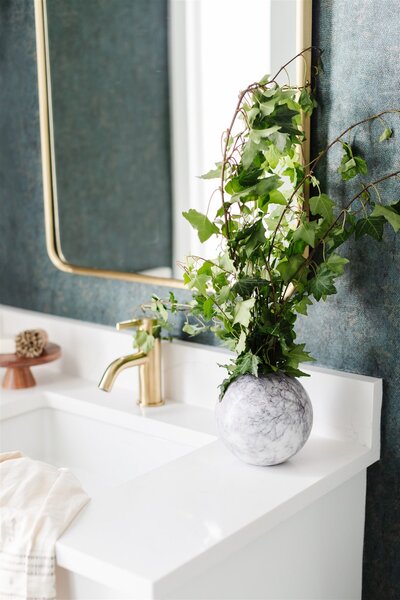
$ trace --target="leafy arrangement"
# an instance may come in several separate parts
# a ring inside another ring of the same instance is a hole
[[[202,178],[219,178],[220,201],[214,216],[204,215],[193,208],[182,214],[196,230],[201,243],[215,235],[219,243],[219,251],[213,260],[190,255],[184,265],[184,283],[192,291],[193,301],[187,305],[179,304],[171,291],[168,302],[154,296],[150,308],[157,316],[160,328],[169,328],[168,311],[184,310],[186,314],[185,332],[193,336],[209,329],[238,356],[227,366],[228,376],[222,384],[221,397],[232,379],[246,373],[258,376],[280,371],[293,376],[305,375],[299,368],[300,362],[313,360],[305,349],[305,345],[296,343],[294,325],[298,314],[306,315],[308,306],[336,292],[335,281],[343,272],[348,260],[337,253],[337,249],[352,236],[358,239],[365,235],[381,241],[385,225],[390,225],[397,233],[400,228],[400,200],[383,205],[377,185],[400,174],[400,170],[385,175],[374,181],[367,181],[368,169],[366,162],[355,150],[347,137],[353,129],[376,120],[383,122],[384,130],[378,141],[384,142],[392,137],[392,131],[384,119],[386,113],[400,113],[400,110],[386,110],[347,127],[305,166],[301,152],[303,140],[302,117],[311,115],[316,104],[310,84],[306,82],[304,86],[278,85],[276,79],[290,61],[273,78],[267,76],[241,92],[231,123],[225,135],[222,160]],[[338,170],[344,183],[357,177],[359,190],[340,205],[323,191],[315,175],[316,166],[334,145],[342,146],[342,156]],[[134,342],[142,349],[149,349],[151,342],[142,331]]]

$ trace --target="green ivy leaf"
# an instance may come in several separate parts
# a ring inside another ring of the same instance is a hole
[[[229,255],[228,251],[226,251],[218,257],[218,264],[220,268],[229,273],[234,273],[235,269],[234,265]]]
[[[333,211],[334,203],[327,194],[322,193],[318,196],[311,197],[309,200],[311,214],[315,216],[319,215],[330,222],[333,218]]]
[[[191,336],[194,336],[198,334],[204,328],[199,328],[198,326],[190,324],[191,323],[187,322],[183,325],[182,330],[182,331],[186,333]]]
[[[379,142],[382,142],[391,138],[393,134],[393,132],[391,128],[387,127],[388,128],[385,128],[383,132],[379,138]]]
[[[268,164],[271,169],[275,169],[277,166],[281,158],[281,154],[280,153],[275,146],[276,145],[271,144],[264,152],[264,157]]]
[[[253,140],[249,139],[245,146],[243,150],[242,157],[242,162],[245,169],[248,169],[252,164],[259,151],[259,146]]]
[[[315,247],[316,231],[318,227],[318,222],[314,221],[309,222],[304,220],[294,232],[293,237],[293,241],[300,240],[306,242],[309,246]]]
[[[282,185],[282,181],[278,175],[272,175],[268,177],[260,180],[256,185],[256,190],[255,190],[258,195],[263,195],[269,193]]]
[[[235,361],[227,365],[223,365],[228,369],[229,375],[222,383],[220,387],[220,394],[219,399],[223,401],[223,396],[232,381],[241,375],[248,374],[254,375],[256,378],[258,375],[258,367],[261,362],[261,358],[249,351],[239,355]]]
[[[210,279],[210,277],[206,274],[200,274],[196,273],[192,279],[187,283],[187,287],[190,289],[195,289],[201,294],[205,296],[207,295],[207,286]]]
[[[241,171],[238,177],[238,180],[241,186],[251,186],[255,185],[258,181],[259,177],[263,174],[263,169],[257,168],[248,168],[250,169],[245,169]]]
[[[271,135],[270,138],[272,142],[275,146],[278,152],[282,154],[284,151],[288,140],[288,136],[287,133],[283,133],[279,131],[274,134]]]
[[[260,289],[264,288],[269,285],[269,282],[265,279],[253,277],[243,277],[236,282],[232,288],[232,291],[237,294],[244,298],[251,296],[256,288]]]
[[[294,309],[295,309],[297,313],[304,315],[308,315],[308,306],[312,306],[312,301],[306,296],[304,296],[301,300],[294,305]]]
[[[259,180],[256,184],[249,187],[244,188],[240,186],[241,189],[237,190],[233,195],[231,199],[235,201],[239,199],[243,202],[254,200],[259,196],[263,196],[269,193],[273,190],[280,187],[283,183],[281,179],[278,175],[274,174]],[[231,193],[228,189],[228,183],[226,187],[226,192]],[[234,186],[234,178],[230,181],[232,181],[232,189]]]
[[[239,340],[235,348],[236,353],[239,355],[245,350],[246,340],[246,334],[245,330],[242,330],[240,335]]]
[[[338,171],[344,181],[350,180],[359,174],[365,175],[369,172],[365,160],[358,156],[355,156],[350,145],[346,143],[342,143],[343,153],[342,159]]]
[[[254,306],[255,302],[255,298],[250,298],[234,305],[234,318],[233,325],[238,323],[242,325],[247,328],[250,322],[251,316],[251,311]]]
[[[155,340],[154,336],[143,330],[139,329],[133,333],[133,347],[138,349],[138,350],[147,354],[151,350],[153,349]]]
[[[302,255],[294,255],[286,259],[282,260],[277,267],[277,269],[280,273],[284,282],[284,283],[288,283],[293,277],[304,263],[306,261]]]
[[[266,239],[265,234],[265,229],[261,219],[255,225],[254,229],[251,234],[247,239],[245,245],[245,251],[248,258],[250,258],[256,249],[257,248],[264,243]]]
[[[269,82],[270,76],[270,74],[266,74],[260,79],[259,84],[261,85],[265,85]]]
[[[390,206],[384,206],[377,204],[374,208],[371,214],[371,217],[384,217],[386,221],[390,223],[396,233],[400,230],[400,201]]]
[[[308,115],[311,116],[313,112],[314,108],[318,106],[318,104],[315,99],[312,95],[307,89],[303,89],[298,100],[298,102],[303,111]]]
[[[355,238],[356,240],[360,239],[363,235],[368,235],[378,241],[382,240],[383,235],[383,231],[384,225],[386,221],[385,217],[381,216],[375,216],[363,218],[358,220],[355,227]]]
[[[331,269],[324,264],[323,264],[318,267],[315,275],[309,282],[309,288],[310,292],[314,295],[314,297],[318,302],[322,298],[328,295],[336,293],[336,289],[334,284],[334,280],[336,275]]]
[[[207,180],[209,179],[220,178],[222,173],[222,163],[214,163],[216,164],[216,168],[209,171],[205,174],[202,175],[198,178],[202,179]]]
[[[168,319],[168,312],[166,307],[164,303],[159,297],[154,294],[152,297],[151,308],[152,312],[158,313],[163,321],[167,321]]]
[[[203,314],[206,321],[210,320],[212,317],[214,313],[214,300],[211,296],[203,302]]]
[[[185,219],[190,223],[193,228],[197,230],[199,239],[202,243],[209,239],[213,234],[219,233],[219,230],[217,226],[209,220],[207,216],[199,212],[194,209],[189,209],[189,211],[181,213]]]
[[[305,343],[301,344],[293,344],[288,351],[283,354],[289,358],[288,364],[292,367],[297,368],[300,362],[313,362],[316,360],[310,356],[309,352],[305,351]]]
[[[328,258],[325,262],[325,264],[331,271],[337,275],[342,275],[344,272],[344,268],[347,263],[349,263],[349,260],[337,254],[333,253]]]
[[[268,204],[286,205],[287,201],[284,195],[279,190],[273,189],[269,194]]]
[[[249,139],[256,144],[259,144],[262,139],[264,138],[268,138],[273,134],[279,131],[281,127],[278,125],[274,125],[272,126],[267,128],[261,129],[253,129],[249,135]]]

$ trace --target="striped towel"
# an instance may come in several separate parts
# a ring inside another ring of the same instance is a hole
[[[87,504],[89,498],[74,475],[67,469],[59,468],[31,459],[18,452],[0,454],[0,600],[54,600],[56,596],[55,587],[55,542],[82,508]]]

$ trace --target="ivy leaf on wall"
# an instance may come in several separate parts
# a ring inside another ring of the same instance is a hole
[[[297,313],[304,315],[308,315],[308,306],[312,306],[312,302],[307,296],[303,296],[300,301],[296,303],[294,307]]]
[[[391,138],[393,134],[393,132],[391,128],[387,127],[383,132],[379,138],[379,142],[382,142]]]
[[[193,228],[197,230],[199,239],[202,243],[209,239],[213,234],[219,233],[219,230],[217,226],[209,220],[207,216],[199,212],[194,209],[189,209],[189,211],[182,213],[183,217],[190,223]]]
[[[342,159],[338,171],[344,181],[350,180],[359,174],[367,175],[368,169],[365,160],[358,156],[355,156],[352,149],[350,145],[346,143],[342,143],[343,153]]]
[[[334,282],[336,275],[325,263],[318,267],[315,276],[310,280],[309,285],[310,292],[314,295],[314,298],[318,301],[328,295],[335,294],[336,290]]]
[[[337,254],[331,254],[328,259],[327,259],[325,264],[329,267],[329,269],[337,275],[342,275],[344,272],[344,268],[347,263],[349,263],[349,260]]]
[[[390,223],[396,233],[400,230],[400,201],[390,206],[375,205],[375,206],[371,214],[372,217],[384,217],[386,221]]]
[[[360,239],[363,235],[368,235],[376,240],[381,241],[383,234],[383,230],[385,222],[385,217],[381,216],[372,216],[364,218],[358,220],[355,227],[355,238],[356,240]]]

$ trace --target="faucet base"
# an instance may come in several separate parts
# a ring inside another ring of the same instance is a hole
[[[163,406],[165,403],[165,401],[163,400],[158,401],[160,402],[153,402],[149,403],[143,402],[139,401],[137,401],[137,405],[142,408],[152,407],[156,407]]]

